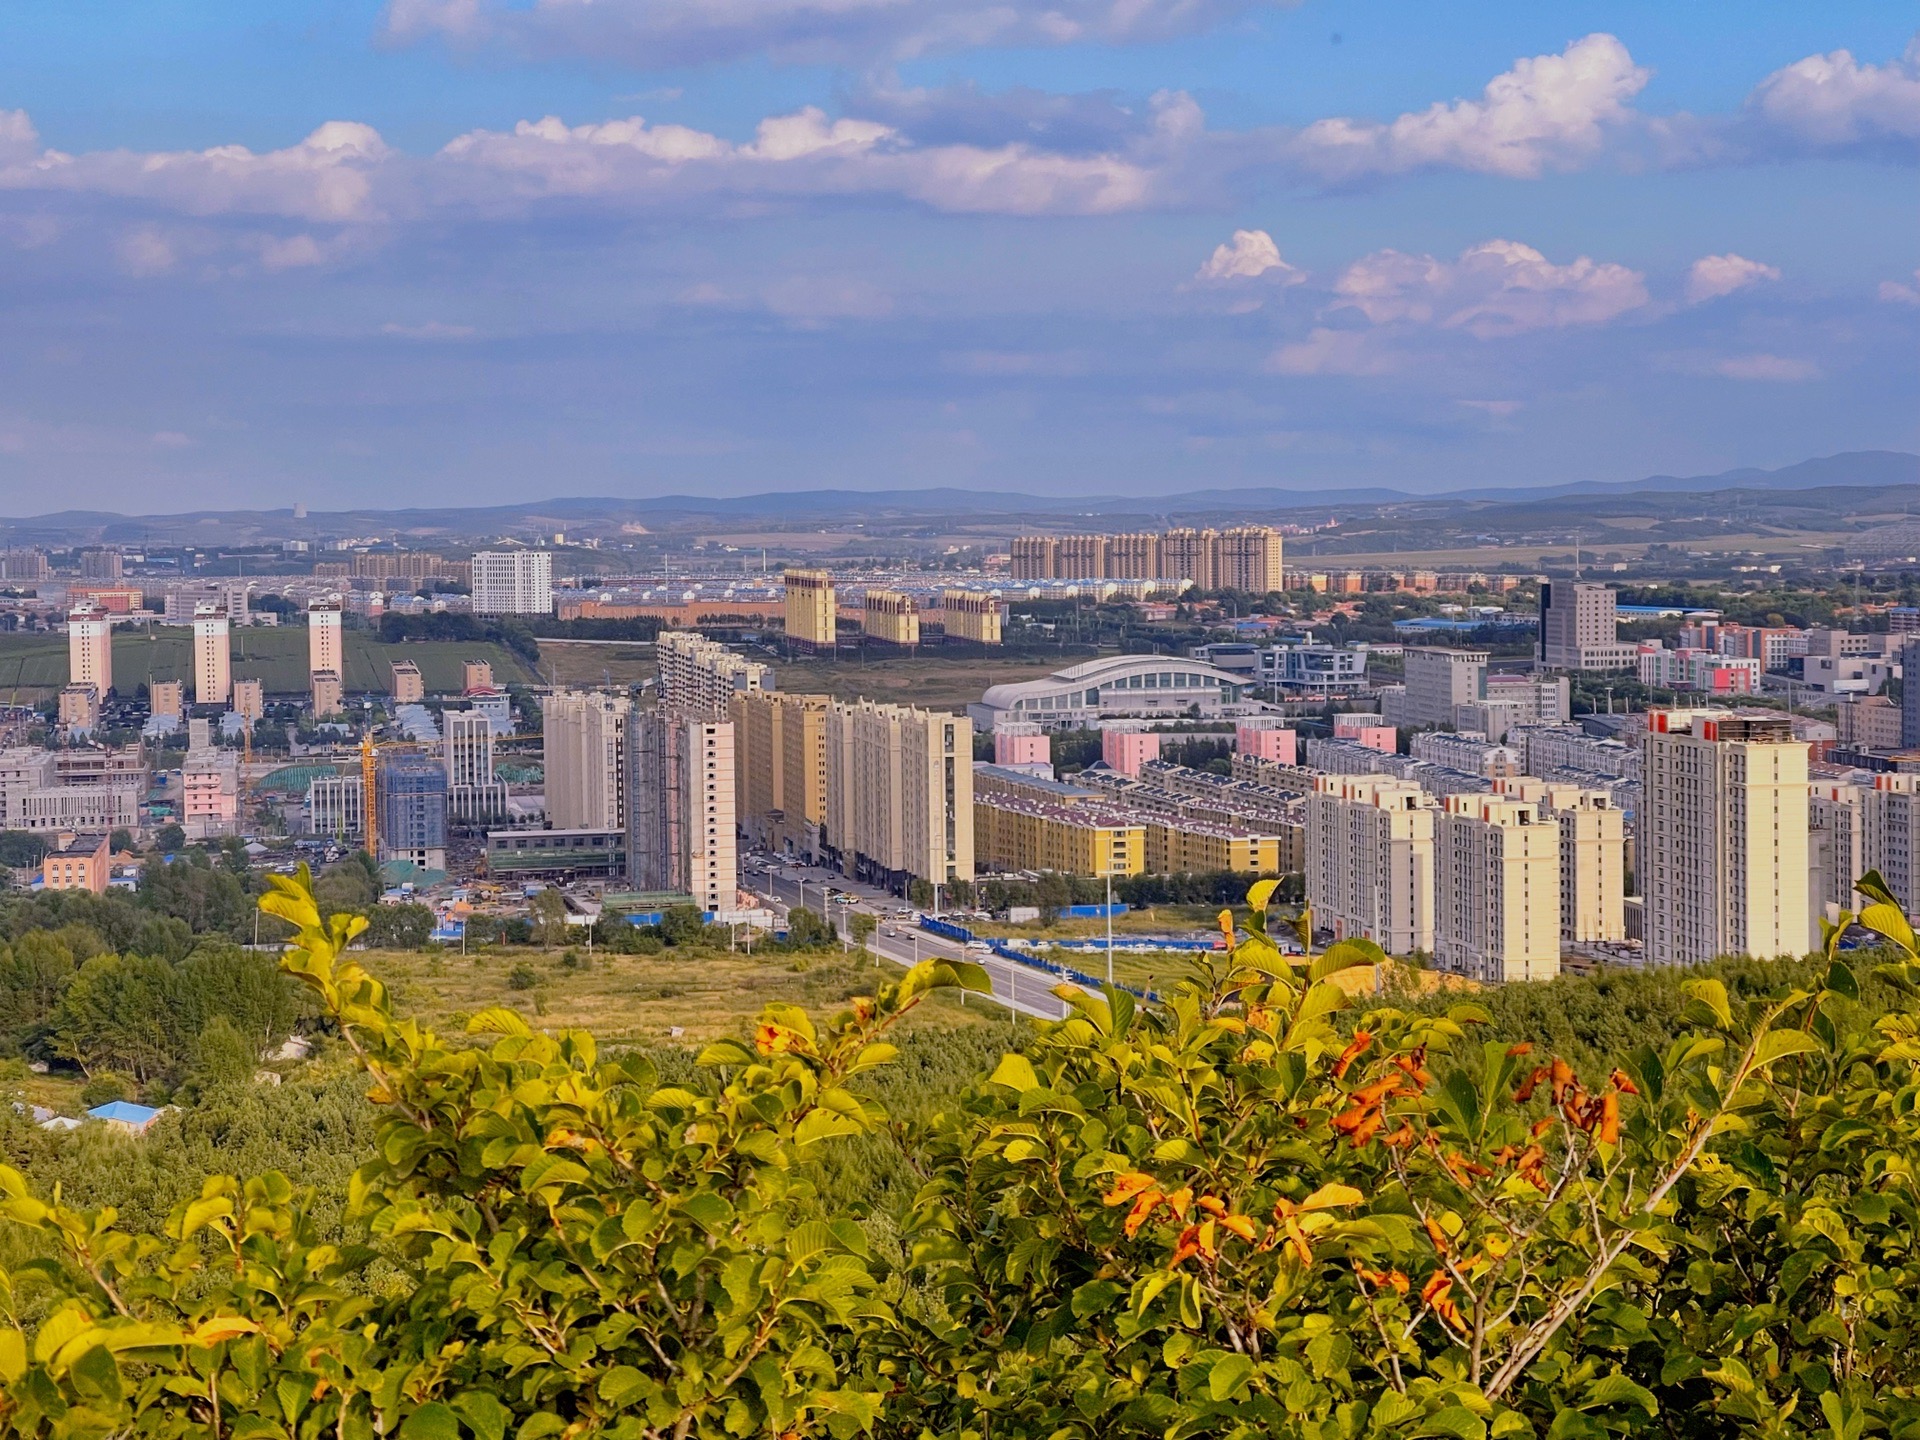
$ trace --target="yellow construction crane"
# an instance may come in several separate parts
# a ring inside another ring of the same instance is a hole
[[[360,749],[363,789],[363,830],[366,851],[377,862],[379,858],[377,831],[377,749],[370,733],[362,738]]]

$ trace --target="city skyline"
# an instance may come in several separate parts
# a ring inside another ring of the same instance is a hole
[[[536,493],[637,495],[950,485],[1037,494],[1155,494],[1192,486],[1460,488],[1704,473],[1869,448],[1920,450],[1914,411],[1920,66],[1911,20],[1875,6],[1482,8],[1443,20],[1405,6],[916,2],[875,6],[500,3],[282,6],[268,22],[232,6],[17,7],[0,32],[0,498],[8,515],[67,505],[126,510],[334,503],[498,503]]]

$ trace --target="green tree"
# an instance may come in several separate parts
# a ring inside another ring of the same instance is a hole
[[[23,868],[39,865],[48,848],[45,838],[38,833],[26,831],[0,830],[0,865],[17,868]]]
[[[176,854],[186,848],[187,838],[184,828],[176,823],[170,823],[160,828],[155,834],[154,843],[156,849],[165,854]]]
[[[539,891],[529,899],[528,905],[535,943],[554,948],[567,942],[567,912],[564,895],[555,888],[547,888]]]
[[[426,948],[436,922],[434,912],[426,905],[409,902],[394,905],[376,904],[368,913],[367,943],[377,948],[416,950]]]

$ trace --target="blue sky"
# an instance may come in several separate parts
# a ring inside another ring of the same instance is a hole
[[[0,17],[0,510],[489,502],[536,496],[954,484],[1038,492],[1155,494],[1222,485],[1431,489],[1708,472],[1857,448],[1920,448],[1920,6],[1884,4],[1434,5],[1194,0],[284,0],[274,4],[15,0]]]

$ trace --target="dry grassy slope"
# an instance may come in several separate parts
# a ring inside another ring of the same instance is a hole
[[[459,1032],[470,1014],[495,1005],[517,1009],[537,1028],[584,1028],[604,1043],[665,1043],[676,1025],[685,1031],[680,1043],[693,1044],[743,1032],[766,1004],[776,1001],[800,1005],[816,1016],[832,1015],[848,1000],[900,975],[894,966],[877,970],[855,957],[732,954],[726,951],[668,952],[658,956],[610,956],[596,950],[587,969],[566,969],[560,953],[515,949],[477,955],[370,952],[364,963],[393,989],[396,1008],[448,1036]],[[940,994],[917,1009],[906,1021],[908,1028],[964,1026],[1000,1017],[997,1008]],[[530,990],[512,989],[508,976],[523,963],[535,971],[539,982]]]

